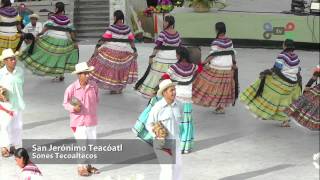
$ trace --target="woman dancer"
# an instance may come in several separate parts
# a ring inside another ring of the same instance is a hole
[[[42,32],[37,35],[38,39],[35,44],[32,55],[25,51],[20,55],[19,60],[23,62],[27,68],[31,70],[35,74],[43,76],[54,76],[53,82],[64,81],[64,73],[69,73],[73,71],[76,63],[77,65],[79,58],[79,52],[75,37],[75,30],[72,24],[70,19],[65,15],[65,6],[63,2],[57,2],[55,5],[56,9],[55,14],[51,16],[49,20],[45,25]]]
[[[303,95],[301,96],[288,107],[285,111],[293,120],[295,122],[301,126],[313,131],[320,131],[320,85],[319,81],[320,77],[320,66],[318,65],[315,70],[312,77],[308,82],[305,87]]]
[[[282,122],[281,127],[289,127],[289,117],[284,111],[289,105],[301,95],[301,85],[300,66],[300,61],[298,57],[294,52],[294,44],[293,40],[286,39],[283,44],[283,50],[278,56],[274,65],[273,69],[268,69],[260,73],[260,78],[243,92],[240,95],[240,99],[254,115],[256,117],[258,117],[264,120],[276,120]]]
[[[207,107],[213,107],[215,113],[220,114],[225,113],[225,108],[234,103],[238,95],[238,91],[237,68],[235,58],[235,52],[233,48],[233,44],[231,40],[226,37],[226,27],[223,22],[219,22],[215,24],[215,29],[217,34],[216,39],[212,42],[211,49],[211,54],[207,58],[203,64],[205,64],[204,70],[195,80],[193,84],[193,96],[192,101],[196,104]]]
[[[108,27],[102,38],[99,42],[92,57],[88,62],[89,65],[95,67],[95,70],[90,74],[91,78],[97,83],[99,87],[103,89],[110,90],[110,94],[120,94],[126,86],[127,84],[131,84],[136,82],[138,74],[137,69],[137,50],[134,44],[134,36],[130,29],[130,27],[124,24],[124,13],[120,10],[114,11],[114,23]]]
[[[166,73],[170,65],[171,65],[177,62],[176,52],[175,49],[181,45],[181,41],[179,33],[174,29],[175,24],[175,20],[173,16],[167,15],[164,19],[164,30],[160,32],[160,33],[156,41],[156,46],[152,54],[149,58],[149,66],[144,76],[136,83],[135,88],[137,90],[141,93],[141,95],[147,98],[153,97],[156,93],[155,89],[163,73]]]

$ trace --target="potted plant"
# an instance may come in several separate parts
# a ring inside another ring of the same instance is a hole
[[[222,9],[226,7],[225,0],[188,0],[189,2],[189,7],[193,7],[195,12],[207,12],[211,9],[209,8],[217,8],[218,10]]]

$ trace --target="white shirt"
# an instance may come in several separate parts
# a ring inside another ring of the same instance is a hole
[[[33,26],[32,26],[31,22],[29,23],[24,27],[23,32],[26,33],[32,33],[35,37],[42,31],[43,27],[42,23],[38,22],[37,22],[35,27]]]
[[[149,116],[146,125],[147,130],[155,137],[155,135],[152,130],[153,128],[153,123],[155,123],[159,121],[163,124],[168,131],[169,135],[168,135],[167,139],[179,139],[179,126],[182,117],[180,108],[182,104],[176,101],[169,105],[166,101],[165,98],[163,98],[155,104],[152,108],[149,114]]]
[[[210,62],[210,67],[215,69],[222,70],[231,70],[233,65],[232,56],[230,55],[224,55],[222,56],[217,56],[213,58]],[[229,49],[223,49],[216,46],[211,46],[211,50],[210,54],[211,53],[218,51],[222,51],[227,50]]]
[[[12,106],[12,109],[16,111],[24,110],[25,106],[25,103],[23,99],[23,92],[24,76],[23,69],[20,67],[16,66],[14,71],[11,74],[7,69],[5,65],[4,67],[0,69],[0,86],[1,86],[7,89],[9,93],[9,101]]]

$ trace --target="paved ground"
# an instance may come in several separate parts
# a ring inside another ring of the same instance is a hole
[[[312,157],[313,153],[319,152],[319,134],[307,132],[295,127],[285,129],[280,127],[278,122],[267,122],[254,119],[247,111],[242,104],[237,103],[235,107],[229,108],[225,115],[214,115],[211,109],[194,106],[194,113],[196,133],[195,152],[183,156],[183,170],[184,180],[241,180],[245,179],[260,180],[315,180],[320,178],[318,172],[314,167]],[[43,78],[32,75],[28,70],[26,74],[25,87],[25,99],[28,107],[24,112],[24,138],[42,138],[46,139],[67,138],[73,136],[68,126],[69,122],[68,115],[61,105],[65,88],[76,79],[74,75],[67,75],[64,83],[51,83],[49,78]],[[110,95],[106,92],[100,90],[101,98],[99,110],[98,138],[124,138],[128,139],[135,138],[131,130],[139,114],[145,107],[147,100],[142,98],[132,90],[132,86],[128,86],[123,95]],[[49,165],[39,164],[46,180],[70,179],[115,180],[133,180],[135,176],[142,177],[146,180],[152,180],[157,179],[159,171],[159,165],[97,165],[102,170],[102,174],[86,178],[78,178],[75,165]],[[237,59],[240,71],[240,84],[242,90],[255,80],[259,72],[271,66],[275,57],[281,50],[251,49],[238,49]],[[319,60],[319,52],[297,51],[302,61],[302,70],[305,84],[311,74],[311,70]],[[0,158],[0,180],[7,180],[16,179],[18,170],[13,158],[6,159]],[[147,64],[147,58],[152,51],[153,45],[149,44],[138,44],[139,62],[139,74],[143,74]],[[81,45],[80,50],[81,61],[87,61],[93,51],[93,45]],[[203,56],[208,55],[208,48],[203,47]]]

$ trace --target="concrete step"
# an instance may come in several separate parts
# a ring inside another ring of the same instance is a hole
[[[107,16],[102,17],[96,16],[86,16],[80,15],[82,16],[77,15],[79,16],[74,16],[74,19],[78,21],[99,21],[103,23],[104,22],[109,22],[109,17]]]
[[[89,12],[91,11],[86,11],[74,12],[74,16],[76,17],[77,16],[94,16],[105,17],[109,16],[109,12],[106,10],[104,11],[93,11]]]
[[[102,28],[106,29],[108,27],[108,23],[103,22],[102,24],[101,22],[96,24],[91,22],[86,22],[88,23],[82,24],[76,23],[75,25],[76,29],[81,29],[87,27],[91,27]]]
[[[102,36],[102,34],[98,33],[77,33],[77,39],[87,39],[91,38],[100,39]]]
[[[109,6],[100,6],[92,7],[82,6],[78,8],[79,13],[80,12],[87,11],[91,12],[94,11],[109,11]]]
[[[81,21],[81,20],[74,23],[81,26],[84,25],[93,26],[97,25],[101,25],[108,26],[108,22],[104,21]]]
[[[83,28],[78,28],[76,29],[78,33],[82,33],[93,32],[102,34],[103,33],[106,31],[106,28],[102,27],[81,27]]]
[[[88,6],[93,5],[100,5],[109,6],[109,2],[105,1],[82,1],[78,3],[75,4],[80,6],[85,5],[87,6],[88,4]]]

